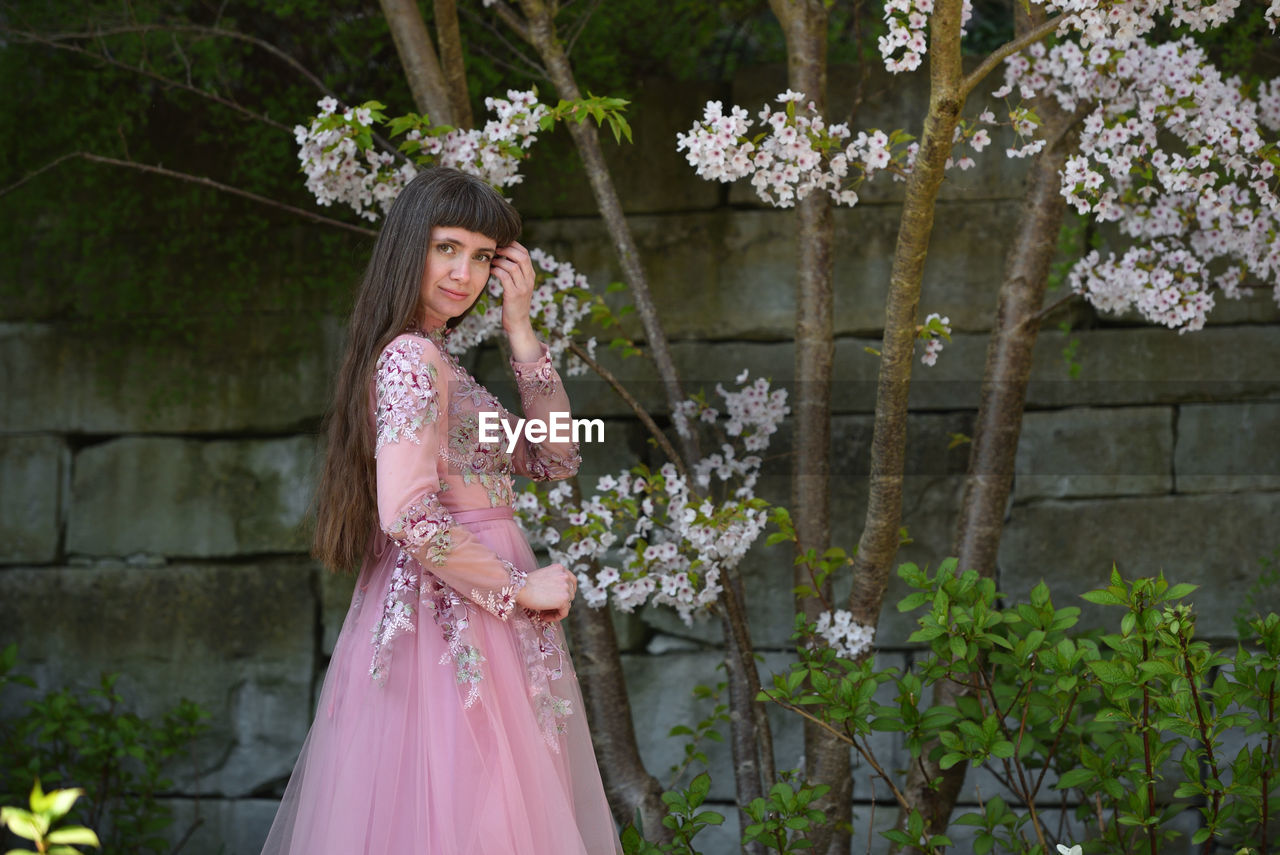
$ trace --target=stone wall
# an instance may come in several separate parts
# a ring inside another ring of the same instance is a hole
[[[213,712],[212,729],[197,747],[198,774],[176,765],[175,836],[196,816],[204,819],[184,853],[256,853],[302,740],[350,594],[350,580],[326,575],[306,557],[306,516],[317,460],[317,435],[341,336],[341,319],[330,319],[302,343],[264,318],[248,319],[234,340],[176,347],[161,357],[105,331],[4,315],[0,324],[0,644],[19,641],[22,667],[45,687],[94,685],[101,670],[121,671],[120,689],[144,713],[156,713],[189,696]],[[1045,578],[1060,602],[1101,583],[1113,561],[1128,575],[1158,572],[1203,585],[1195,597],[1202,634],[1226,641],[1242,598],[1280,542],[1280,313],[1265,295],[1215,310],[1210,328],[1188,336],[1077,310],[1077,332],[1046,331],[1040,336],[999,569],[999,588],[1017,598]],[[650,82],[632,110],[638,146],[608,149],[677,361],[691,388],[711,388],[746,369],[793,388],[792,336],[793,215],[760,207],[746,191],[698,181],[674,149],[674,138],[713,96],[751,105],[784,88],[779,69],[754,69],[729,88]],[[1003,252],[1018,215],[1019,164],[994,155],[945,183],[920,311],[947,314],[958,331],[933,370],[918,366],[913,384],[904,522],[913,538],[899,559],[935,564],[949,552],[967,452],[948,448],[950,433],[970,433]],[[858,208],[837,213],[835,407],[832,450],[835,542],[850,548],[863,520],[877,362],[865,349],[876,344],[902,185],[868,187]],[[686,689],[719,681],[718,623],[683,624],[668,610],[617,616],[636,726],[649,767],[662,778],[682,753],[669,728],[705,716]],[[530,217],[527,242],[570,260],[600,286],[620,276],[608,239],[562,149],[536,163],[516,199]],[[778,547],[757,549],[745,565],[755,637],[765,655],[763,671],[785,668],[791,623],[788,556]],[[605,418],[607,445],[588,448],[584,475],[603,474],[644,453],[643,437],[603,383],[571,383],[576,415]],[[882,662],[906,666],[911,622],[897,613],[892,588],[878,635]],[[897,126],[922,104],[919,92],[891,89],[864,110],[863,125]],[[798,722],[773,711],[780,768],[800,762]],[[604,360],[657,407],[660,390],[638,360]],[[712,744],[713,799],[728,807],[732,778],[727,750]],[[860,853],[872,811],[868,779],[859,773],[855,786]],[[775,502],[788,498],[785,466],[769,468],[760,491]],[[501,359],[489,350],[475,355],[475,373],[503,386]],[[731,851],[735,819],[708,836],[708,852]],[[1080,378],[1070,379],[1062,353],[1076,340]],[[832,92],[851,92],[847,75],[834,73]],[[13,715],[23,698],[14,691],[0,712]],[[900,750],[894,735],[881,736],[886,755]],[[876,827],[893,820],[882,798]],[[785,452],[791,438],[784,428],[774,448]]]

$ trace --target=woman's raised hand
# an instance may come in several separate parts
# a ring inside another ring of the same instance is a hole
[[[517,241],[499,248],[490,266],[491,275],[503,286],[502,324],[508,332],[529,322],[531,300],[535,285],[535,275],[529,251]]]
[[[560,620],[566,617],[576,593],[577,578],[560,563],[554,563],[530,572],[526,576],[525,583],[516,596],[516,603],[524,608],[541,613],[544,620]]]

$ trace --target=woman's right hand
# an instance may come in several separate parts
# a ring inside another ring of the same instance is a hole
[[[576,592],[577,578],[560,563],[554,563],[527,573],[524,585],[517,594],[516,601],[520,607],[541,613],[544,620],[562,620],[568,613]]]

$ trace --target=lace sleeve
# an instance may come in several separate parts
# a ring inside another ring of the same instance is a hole
[[[542,343],[540,358],[531,362],[511,362],[521,400],[523,414],[526,419],[539,419],[551,426],[557,418],[571,430],[569,400],[560,377],[552,364],[547,346]],[[544,440],[540,442],[531,442],[522,435],[513,454],[513,468],[516,473],[540,481],[564,479],[575,475],[581,464],[580,447],[577,442]]]
[[[421,590],[426,587],[418,576],[423,568],[454,591],[502,620],[507,619],[516,608],[516,596],[525,583],[525,573],[479,542],[467,528],[458,525],[440,499],[441,487],[438,464],[448,390],[442,379],[450,376],[433,344],[417,337],[403,336],[390,343],[378,361],[375,385],[377,443],[375,452],[378,512],[381,529],[415,561],[400,567],[385,597],[383,620],[375,634],[374,677],[386,668],[383,650],[400,631],[411,631]]]

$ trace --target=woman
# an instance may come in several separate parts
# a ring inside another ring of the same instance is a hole
[[[457,363],[444,346],[449,331],[470,309],[492,276],[503,288],[502,319],[525,417],[548,420],[551,412],[569,410],[566,393],[528,319],[535,278],[528,252],[518,242],[520,215],[488,184],[452,169],[432,169],[417,176],[398,196],[379,235],[356,301],[329,426],[326,462],[318,492],[316,555],[333,569],[361,568],[351,605],[336,644],[313,722],[263,850],[264,854],[331,855],[599,855],[620,850],[594,758],[580,696],[559,621],[568,614],[577,584],[559,563],[540,568],[512,516],[512,474],[553,480],[575,474],[580,461],[576,444],[520,441],[510,455],[505,442],[481,443],[478,430],[481,413],[495,413],[514,428],[516,419]]]

